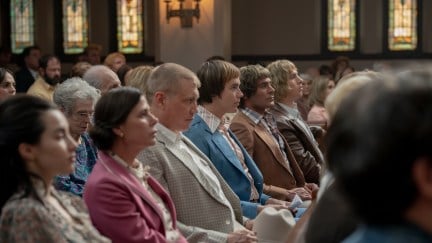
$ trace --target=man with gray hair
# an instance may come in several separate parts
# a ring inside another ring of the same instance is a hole
[[[76,77],[75,78],[71,78],[58,85],[53,95],[54,103],[58,105],[60,109],[65,115],[68,121],[71,135],[79,145],[76,149],[75,171],[69,175],[60,175],[55,178],[55,187],[60,190],[67,191],[79,196],[82,196],[85,183],[96,162],[97,156],[97,150],[90,138],[87,132],[93,115],[95,105],[100,96],[100,92],[96,89],[80,78]]]
[[[92,86],[100,90],[102,95],[109,91],[110,90],[121,86],[120,80],[119,79],[117,75],[112,70],[107,67],[103,65],[96,65],[89,68],[84,74],[83,79],[86,81]]]
[[[181,133],[187,130],[197,110],[198,89],[200,82],[194,73],[185,67],[172,63],[167,63],[155,68],[152,72],[147,82],[146,93],[152,112],[160,121],[157,125],[156,144],[142,151],[138,157],[144,164],[150,166],[150,172],[167,190],[170,194],[176,207],[179,228],[189,242],[256,242],[257,238],[254,232],[246,229],[243,225],[250,229],[252,225],[246,223],[252,221],[243,219],[239,199],[222,177],[209,159],[187,138]]]

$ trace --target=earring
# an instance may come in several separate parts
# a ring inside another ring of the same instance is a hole
[[[121,139],[122,138],[124,137],[124,133],[120,133],[119,135]]]

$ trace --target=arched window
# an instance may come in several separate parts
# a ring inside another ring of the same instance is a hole
[[[117,33],[118,51],[129,54],[137,53],[141,53],[143,50],[143,11],[142,0],[117,0]]]
[[[328,12],[327,20],[328,42],[327,46],[329,51],[353,51],[356,47],[356,1],[354,0],[328,0]]]
[[[418,34],[417,31],[417,0],[389,0],[389,15],[388,42],[388,46],[389,50],[395,51],[408,50],[415,50],[417,47]]]
[[[13,53],[21,53],[24,48],[28,46],[34,45],[34,17],[33,0],[12,0],[10,4],[11,22],[11,48]]]
[[[82,53],[84,49],[87,45],[88,39],[88,27],[87,4],[87,0],[62,0],[63,23],[63,48],[65,54],[73,54]]]

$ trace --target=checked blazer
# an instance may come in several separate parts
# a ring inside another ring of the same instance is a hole
[[[150,166],[150,174],[158,180],[169,192],[174,202],[177,212],[178,226],[180,230],[187,238],[189,242],[225,242],[227,238],[227,234],[234,231],[234,222],[231,222],[231,214],[230,207],[234,212],[236,220],[242,225],[243,219],[239,199],[224,180],[217,170],[209,160],[189,139],[182,135],[181,136],[182,141],[204,161],[218,178],[222,190],[230,204],[228,205],[219,199],[216,189],[211,187],[205,174],[199,168],[190,157],[183,153],[178,153],[172,142],[162,132],[158,131],[156,135],[156,144],[143,150],[137,157],[144,165]]]

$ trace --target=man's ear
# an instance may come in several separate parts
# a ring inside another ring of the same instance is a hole
[[[18,150],[19,154],[20,154],[24,161],[34,161],[36,156],[35,153],[36,151],[34,145],[32,145],[25,143],[21,143],[20,145],[19,143]]]
[[[153,104],[154,103],[159,106],[164,105],[165,103],[166,98],[166,94],[164,92],[158,91],[154,94],[153,100]]]
[[[428,198],[432,201],[432,162],[431,158],[427,158],[423,157],[425,158],[418,158],[414,163],[412,171],[413,180],[416,185],[418,190],[421,195]]]

